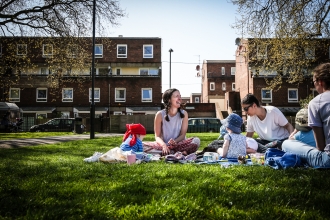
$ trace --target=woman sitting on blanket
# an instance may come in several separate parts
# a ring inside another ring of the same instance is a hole
[[[177,152],[181,152],[182,154],[187,155],[196,152],[199,147],[200,143],[200,139],[196,137],[190,138],[186,138],[186,134],[188,126],[188,114],[185,110],[181,109],[182,105],[182,101],[181,96],[179,90],[173,88],[166,90],[163,94],[163,101],[165,109],[161,110],[156,113],[154,122],[155,142],[144,142],[144,152],[155,153],[160,153],[164,155],[173,154]]]

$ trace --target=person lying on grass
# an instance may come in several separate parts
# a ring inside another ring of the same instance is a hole
[[[198,137],[186,138],[186,134],[188,126],[188,114],[183,108],[181,96],[179,90],[174,88],[166,90],[163,94],[163,101],[165,109],[161,110],[156,113],[154,122],[155,142],[143,142],[144,148],[144,152],[157,154],[158,153],[163,155],[174,154],[177,152],[182,152],[183,155],[187,155],[196,152],[198,149],[200,144],[200,140]]]

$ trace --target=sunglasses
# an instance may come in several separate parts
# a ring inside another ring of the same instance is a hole
[[[254,104],[252,102],[252,104],[243,108],[243,110],[247,112],[249,108]]]

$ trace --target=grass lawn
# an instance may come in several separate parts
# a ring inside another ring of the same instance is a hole
[[[93,163],[84,163],[83,159],[90,156],[96,151],[105,152],[112,148],[120,145],[122,137],[111,137],[83,140],[51,145],[42,145],[12,149],[0,149],[0,219],[330,219],[330,195],[329,191],[330,181],[330,171],[326,170],[301,169],[275,170],[269,167],[261,166],[236,166],[228,168],[222,168],[218,165],[176,164],[169,164],[162,161],[138,164],[130,166],[125,163],[108,164],[99,162]],[[215,133],[195,133],[187,136],[199,136],[201,140],[201,149],[219,136]],[[153,140],[153,135],[147,135],[145,140]]]

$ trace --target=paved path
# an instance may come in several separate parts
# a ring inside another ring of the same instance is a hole
[[[77,135],[71,135],[57,136],[53,136],[38,138],[18,139],[4,140],[0,140],[0,148],[15,148],[31,146],[46,144],[53,144],[63,142],[73,141],[77,140],[90,139],[90,134],[81,134]],[[100,134],[95,134],[95,138],[105,137],[114,136],[123,136],[123,134],[102,133]]]

